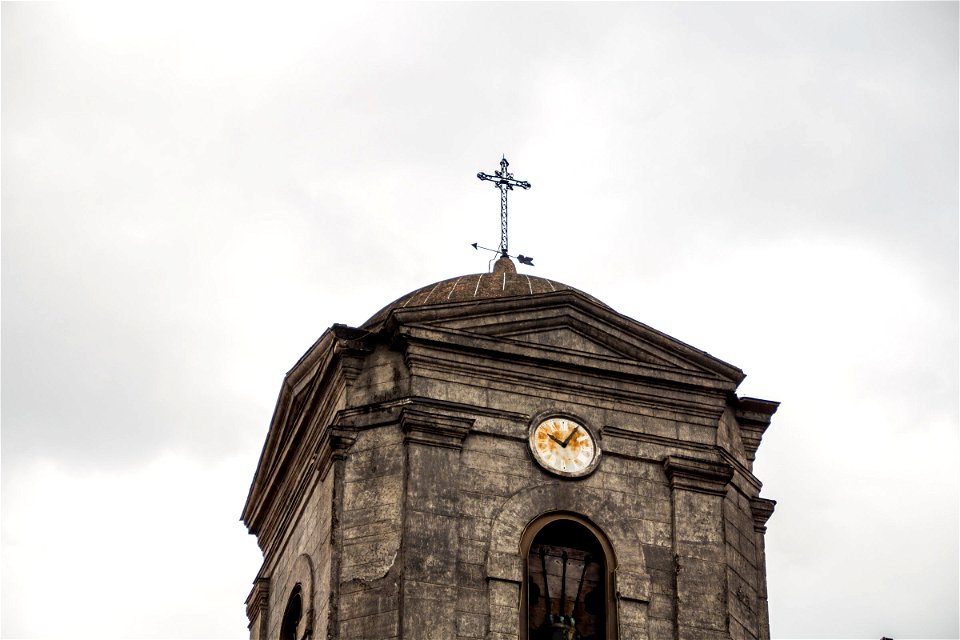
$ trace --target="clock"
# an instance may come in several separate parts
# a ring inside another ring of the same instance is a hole
[[[592,431],[579,421],[566,417],[555,416],[534,422],[530,430],[529,443],[534,459],[546,470],[556,474],[568,477],[578,477],[590,474],[599,462],[600,450]]]

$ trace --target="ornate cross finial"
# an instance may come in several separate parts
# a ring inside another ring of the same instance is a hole
[[[501,170],[496,172],[493,176],[481,172],[477,174],[478,179],[494,182],[501,192],[501,239],[499,251],[506,257],[508,253],[507,214],[507,191],[512,190],[514,186],[520,187],[528,190],[531,186],[529,182],[514,179],[513,175],[507,171],[509,164],[504,155],[500,163]]]

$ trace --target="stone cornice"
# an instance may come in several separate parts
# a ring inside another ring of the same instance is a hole
[[[475,420],[427,410],[417,407],[408,406],[401,410],[400,423],[405,442],[413,442],[433,446],[457,449],[462,448],[463,441],[469,433]]]
[[[664,461],[664,468],[672,489],[680,489],[716,495],[725,495],[727,486],[732,478],[734,471],[732,467],[726,463],[676,456],[668,456]]]
[[[269,604],[269,600],[270,582],[269,578],[259,577],[254,582],[253,586],[245,602],[246,606],[246,612],[249,623],[248,626],[253,624],[258,615],[265,616],[268,610]]]
[[[361,329],[352,328],[342,324],[335,324],[331,330],[336,339],[334,346],[334,354],[339,357],[339,364],[341,372],[348,383],[353,382],[357,377],[362,369],[364,360],[373,350],[379,336]]]
[[[336,424],[352,430],[363,429],[397,423],[402,410],[409,407],[415,409],[430,412],[438,412],[453,416],[461,416],[465,414],[472,416],[481,416],[505,420],[511,422],[527,423],[532,419],[529,414],[507,411],[488,407],[417,396],[410,396],[402,398],[367,404],[340,410],[336,418]]]
[[[526,296],[434,305],[423,307],[399,308],[392,311],[384,326],[387,331],[396,331],[399,326],[417,324],[426,320],[434,324],[449,318],[461,319],[470,316],[525,313],[533,309],[571,308],[579,310],[611,327],[624,332],[667,351],[733,382],[735,387],[746,377],[741,370],[707,353],[613,310],[609,307],[579,292],[571,290],[562,290],[557,292]]]
[[[737,383],[708,371],[661,366],[618,358],[568,351],[548,346],[484,336],[477,334],[431,326],[407,325],[398,329],[406,344],[415,343],[432,346],[439,351],[470,351],[494,357],[499,361],[528,361],[539,368],[546,367],[556,370],[592,371],[596,375],[606,378],[614,377],[626,380],[645,381],[663,385],[731,392],[736,388]]]
[[[766,523],[772,515],[774,511],[776,503],[774,500],[757,497],[751,499],[750,506],[754,521],[754,527],[756,531],[762,532],[766,532]]]
[[[722,461],[730,466],[735,470],[734,479],[735,486],[738,480],[742,478],[752,490],[752,494],[741,489],[741,492],[748,496],[758,494],[762,488],[762,484],[758,478],[753,473],[753,472],[727,451],[721,448],[717,448]]]
[[[344,459],[347,454],[347,450],[356,442],[356,437],[347,430],[329,427],[324,430],[324,434],[315,454],[310,462],[318,472],[321,480],[325,479],[334,461]]]
[[[276,512],[276,504],[291,504],[303,479],[307,463],[302,453],[330,435],[320,427],[330,419],[332,409],[342,396],[341,392],[354,381],[362,368],[364,359],[373,351],[375,345],[383,336],[338,324],[327,330],[290,371],[285,378],[260,459],[241,518],[265,549],[264,541],[259,540],[261,533],[271,527],[281,515]],[[321,475],[326,476],[327,455],[321,442],[310,463],[320,462]]]
[[[704,424],[715,424],[725,409],[726,391],[665,384],[661,381],[649,379],[629,379],[596,370],[580,370],[558,366],[548,361],[513,361],[498,355],[463,352],[454,355],[445,345],[409,344],[404,358],[413,375],[507,389],[512,389],[520,385],[528,389],[575,394],[589,401],[615,401],[660,411],[668,409]]]
[[[734,414],[740,427],[741,436],[748,459],[753,461],[760,444],[763,434],[770,424],[772,415],[776,412],[779,406],[777,402],[745,397],[736,399],[734,406]]]

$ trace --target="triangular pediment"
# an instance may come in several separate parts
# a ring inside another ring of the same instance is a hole
[[[515,340],[550,347],[560,348],[583,353],[622,358],[625,354],[580,333],[571,326],[535,330],[513,334],[509,338]]]
[[[683,369],[688,368],[684,361],[629,334],[625,334],[577,312],[565,310],[559,314],[547,317],[533,313],[529,318],[516,318],[511,321],[472,327],[461,327],[462,330],[502,339],[542,346],[567,352],[574,352],[629,362],[637,362],[662,367]]]
[[[599,366],[618,368],[625,366],[642,368],[678,376],[729,381],[736,385],[743,379],[743,373],[739,369],[652,328],[613,311],[608,307],[571,292],[558,292],[516,300],[504,299],[473,303],[469,307],[457,308],[453,305],[437,308],[404,311],[397,314],[397,320],[404,325],[414,325],[441,331],[452,341],[454,335],[482,337],[486,348],[495,347],[498,342],[506,348],[537,350],[536,357],[560,360],[592,361]]]

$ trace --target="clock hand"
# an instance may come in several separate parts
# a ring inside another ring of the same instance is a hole
[[[566,446],[563,441],[560,440],[550,433],[547,433],[548,437],[553,440],[557,443],[561,445],[561,447],[565,447]]]
[[[575,427],[561,444],[562,448],[566,448],[569,442],[572,438],[574,434],[578,431],[580,427],[579,426]]]

